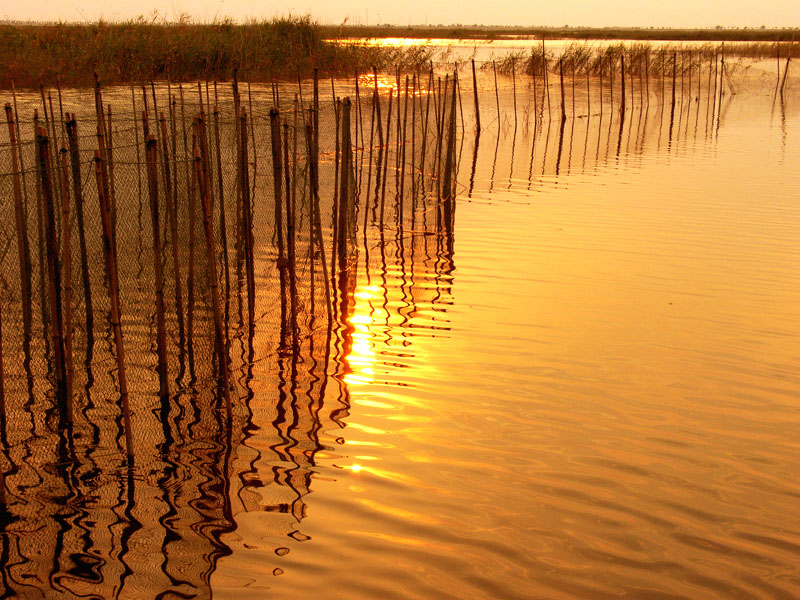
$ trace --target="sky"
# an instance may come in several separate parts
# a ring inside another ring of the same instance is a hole
[[[141,16],[173,20],[182,14],[189,15],[193,22],[205,22],[226,16],[238,20],[289,15],[309,15],[318,22],[338,24],[344,21],[355,24],[452,24],[573,26],[708,27],[800,27],[800,0],[619,0],[567,0],[544,2],[540,0],[430,0],[426,1],[368,0],[302,0],[295,2],[284,0],[139,0],[41,0],[34,2],[4,0],[0,5],[0,20],[95,21],[101,18],[108,21],[125,20]]]

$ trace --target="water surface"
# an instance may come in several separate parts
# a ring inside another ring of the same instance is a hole
[[[795,475],[800,465],[800,236],[798,112],[795,96],[773,101],[769,82],[752,79],[718,105],[682,97],[674,111],[656,99],[621,113],[588,108],[581,94],[568,120],[536,116],[530,87],[519,85],[516,121],[509,82],[502,81],[503,114],[493,122],[487,82],[483,134],[475,137],[469,94],[463,95],[465,131],[459,134],[457,204],[453,231],[438,228],[435,195],[407,201],[403,217],[391,215],[382,229],[360,206],[351,269],[340,281],[339,322],[324,358],[326,337],[319,329],[304,344],[318,345],[298,363],[275,351],[274,252],[266,235],[259,256],[260,307],[255,360],[246,358],[246,339],[238,340],[239,432],[226,441],[205,407],[214,394],[203,366],[180,386],[167,420],[173,440],[138,467],[135,489],[126,485],[113,439],[78,442],[87,451],[69,485],[59,484],[57,464],[7,475],[20,500],[10,508],[23,516],[3,533],[6,586],[27,597],[144,597],[254,598],[790,598],[800,595],[800,486]],[[134,321],[135,393],[150,409],[137,412],[142,446],[162,439],[148,322]],[[20,466],[55,439],[39,419],[15,435],[12,454]],[[98,405],[113,400],[113,366],[103,340],[92,385]],[[130,278],[144,290],[134,303],[150,303],[146,268]],[[13,369],[12,392],[25,399],[23,375]],[[112,422],[109,409],[88,407],[86,423],[96,414]],[[31,395],[35,406],[48,404],[43,392]]]

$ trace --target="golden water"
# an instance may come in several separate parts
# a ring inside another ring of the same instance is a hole
[[[705,99],[680,98],[673,115],[668,104],[630,105],[623,121],[593,96],[591,115],[579,91],[575,119],[537,119],[528,83],[518,83],[516,126],[509,82],[501,79],[502,120],[493,120],[493,88],[482,87],[483,134],[474,137],[469,89],[463,95],[465,130],[459,138],[457,207],[452,237],[437,230],[433,198],[415,200],[417,210],[381,229],[359,211],[355,269],[346,284],[343,323],[333,331],[326,371],[319,331],[309,341],[318,345],[296,365],[275,353],[275,257],[266,227],[259,230],[259,306],[254,360],[247,361],[244,340],[233,341],[238,397],[233,441],[218,433],[211,406],[214,386],[204,369],[210,350],[197,343],[198,376],[184,377],[165,413],[160,415],[152,347],[151,281],[134,241],[125,247],[129,301],[125,305],[138,455],[134,481],[125,478],[115,420],[114,365],[106,338],[99,334],[92,372],[81,374],[76,466],[57,464],[48,383],[38,378],[29,396],[20,363],[8,359],[6,388],[13,420],[10,454],[17,471],[4,473],[15,518],[0,534],[3,589],[24,598],[87,597],[502,599],[525,598],[788,598],[800,596],[800,441],[800,169],[800,112],[792,85],[784,103],[771,97],[771,81],[751,79],[723,98],[721,111]],[[120,240],[135,240],[135,226],[121,222]],[[198,330],[207,330],[209,316],[200,311]]]
[[[755,93],[727,99],[718,131],[687,113],[688,127],[668,140],[668,118],[657,109],[630,119],[618,137],[618,122],[581,119],[566,126],[557,176],[558,121],[517,129],[507,120],[497,143],[496,128],[482,135],[472,176],[473,140],[463,145],[453,256],[437,251],[436,241],[409,231],[370,235],[359,270],[347,374],[348,409],[340,430],[331,431],[313,474],[306,516],[297,526],[303,542],[265,535],[276,515],[251,512],[227,540],[233,549],[211,579],[227,598],[296,597],[347,598],[774,598],[800,595],[800,489],[795,476],[800,464],[800,234],[798,113],[795,106],[771,106],[769,97]],[[288,546],[290,553],[277,557],[275,546]],[[282,575],[264,578],[275,567]]]

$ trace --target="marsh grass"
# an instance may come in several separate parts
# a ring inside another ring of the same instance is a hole
[[[726,45],[711,42],[689,48],[679,43],[660,44],[656,45],[646,42],[627,44],[594,45],[589,41],[571,43],[560,52],[544,49],[538,46],[529,51],[517,51],[508,53],[495,59],[498,72],[508,75],[512,68],[519,72],[530,74],[541,73],[545,58],[551,71],[560,59],[566,72],[595,75],[604,74],[624,56],[627,72],[637,75],[646,73],[660,75],[663,69],[672,69],[673,54],[682,57],[680,69],[689,71],[707,63],[709,59],[724,53],[726,57],[740,59],[758,59],[800,57],[800,44],[788,43],[777,43],[767,44],[760,42]]]
[[[173,81],[230,79],[235,68],[250,81],[271,81],[309,76],[315,67],[322,73],[335,75],[389,68],[414,69],[426,63],[432,54],[429,49],[417,47],[412,49],[333,44],[325,41],[321,28],[309,17],[291,17],[262,21],[254,21],[240,25],[225,20],[208,24],[174,23],[157,23],[141,19],[124,23],[0,25],[0,87],[7,88],[13,83],[18,87],[35,87],[54,84],[58,78],[66,86],[87,86],[92,84],[95,71],[103,83],[126,83],[165,79]]]

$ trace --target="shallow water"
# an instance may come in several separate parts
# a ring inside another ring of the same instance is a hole
[[[3,534],[4,584],[26,598],[70,594],[92,597],[307,598],[788,598],[800,595],[800,489],[795,474],[800,466],[800,204],[798,97],[774,103],[764,82],[750,82],[724,101],[719,115],[701,100],[682,100],[674,113],[655,102],[620,113],[588,111],[580,96],[574,118],[535,120],[530,89],[520,85],[516,126],[507,81],[499,124],[484,107],[484,133],[475,139],[467,93],[458,158],[458,199],[452,236],[438,231],[430,198],[386,228],[358,226],[354,267],[344,284],[343,324],[335,332],[326,373],[319,350],[294,367],[274,352],[274,309],[266,298],[275,281],[274,257],[265,242],[259,268],[264,315],[257,328],[256,361],[241,360],[242,435],[222,440],[201,405],[213,387],[200,375],[178,390],[171,414],[175,443],[137,467],[135,497],[126,497],[125,480],[106,471],[120,461],[112,441],[84,442],[87,452],[72,484],[54,484],[57,464],[43,467],[37,494],[26,494],[24,512],[39,509],[46,518],[17,521]],[[153,353],[145,348],[153,325],[139,321],[130,336],[137,345],[135,393],[151,408],[139,411],[140,441],[159,439]],[[38,420],[17,448],[18,465],[54,439]],[[100,357],[94,389],[113,399],[112,363]],[[34,472],[26,469],[8,478],[16,488],[35,489]]]
[[[394,239],[386,261],[361,267],[353,326],[358,340],[350,354],[349,413],[334,455],[321,461],[300,529],[308,538],[281,558],[270,554],[273,541],[260,535],[263,513],[239,530],[233,555],[222,561],[213,581],[290,596],[428,598],[793,597],[800,593],[800,489],[794,476],[800,462],[797,432],[800,421],[800,311],[798,171],[797,114],[773,115],[767,98],[732,99],[718,133],[658,143],[658,125],[650,122],[616,154],[596,160],[593,127],[585,157],[583,123],[577,123],[568,174],[526,177],[533,135],[517,133],[518,174],[510,174],[509,130],[502,136],[496,170],[492,170],[493,133],[481,137],[471,201],[462,195],[457,210],[453,265],[439,271],[434,260],[402,264]],[[250,571],[265,558],[284,572],[273,581],[263,582]],[[421,242],[406,232],[405,258]]]

